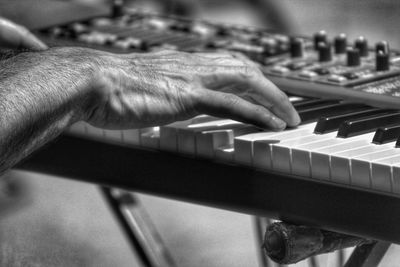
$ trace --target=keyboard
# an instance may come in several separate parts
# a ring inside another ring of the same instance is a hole
[[[191,52],[221,49],[243,53],[259,64],[265,75],[285,91],[302,119],[301,125],[279,132],[261,130],[253,126],[227,119],[201,115],[186,121],[179,121],[166,126],[118,131],[99,129],[81,121],[72,126],[60,140],[23,164],[20,168],[45,172],[127,188],[285,220],[319,226],[326,229],[400,243],[400,215],[396,215],[395,209],[400,207],[400,122],[399,99],[400,55],[382,40],[371,50],[366,38],[360,37],[350,44],[342,33],[330,41],[324,30],[309,37],[298,36],[294,37],[248,27],[216,24],[133,11],[118,17],[97,17],[48,27],[38,31],[42,39],[52,45],[79,45],[118,53],[141,52],[169,49]],[[141,179],[128,179],[132,175]]]

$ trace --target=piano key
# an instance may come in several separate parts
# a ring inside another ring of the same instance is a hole
[[[320,107],[318,106],[305,109],[298,109],[298,112],[301,119],[303,123],[306,122],[315,121],[319,119],[320,117],[325,116],[329,116],[335,114],[340,114],[352,112],[357,111],[364,107],[365,106],[360,104],[338,103],[332,103],[330,104],[324,105]]]
[[[288,173],[292,173],[292,148],[301,145],[303,145],[320,141],[327,139],[335,138],[335,134],[331,134],[321,135],[311,134],[311,135],[303,137],[286,140],[282,140],[281,142],[274,144],[270,144],[271,154],[272,169]]]
[[[393,192],[393,171],[392,166],[400,163],[400,155],[397,155],[386,158],[377,161],[371,162],[371,177],[372,189],[380,191],[389,192]]]
[[[178,150],[178,129],[186,127],[192,124],[200,123],[209,121],[218,120],[220,120],[216,118],[211,116],[203,115],[201,115],[189,120],[176,122],[171,124],[160,127],[160,149],[166,151],[177,152]]]
[[[214,158],[216,150],[220,147],[225,147],[230,145],[233,146],[233,141],[235,136],[243,135],[247,134],[262,131],[254,126],[242,125],[244,126],[231,129],[213,130],[207,131],[203,131],[196,134],[196,155],[207,158]]]
[[[123,143],[129,145],[133,145],[137,146],[140,145],[140,130],[138,129],[131,129],[127,130],[122,130],[121,133]]]
[[[93,126],[87,123],[86,124],[86,131],[87,135],[96,139],[104,139],[105,133],[104,135],[104,130]]]
[[[313,107],[319,107],[334,104],[339,103],[339,101],[337,100],[330,100],[312,99],[308,99],[306,100],[293,103],[292,103],[293,105],[297,110],[310,108]]]
[[[214,130],[221,129],[229,129],[239,127],[243,127],[244,124],[240,122],[228,119],[224,120],[219,120],[188,125],[187,127],[178,128],[177,137],[178,149],[179,153],[188,154],[186,155],[195,156],[196,152],[196,137],[197,133],[204,131]]]
[[[336,115],[323,117],[319,118],[315,129],[314,132],[317,133],[321,134],[330,132],[338,130],[340,124],[347,120],[378,114],[383,113],[388,111],[384,110],[375,108],[371,108],[365,107],[366,108],[361,108],[361,110],[356,110],[356,111],[343,114]]]
[[[110,140],[116,142],[123,143],[122,136],[122,132],[119,130],[104,130],[104,137],[108,140]]]
[[[323,140],[308,144],[298,146],[292,148],[292,172],[293,174],[311,177],[311,152],[329,147],[339,144],[344,141],[338,138],[332,138],[334,139]]]
[[[351,164],[352,184],[358,186],[368,188],[372,187],[371,163],[375,161],[389,157],[400,155],[400,149],[389,149],[381,151],[375,152],[357,157],[351,158]]]
[[[160,127],[152,127],[150,131],[150,128],[148,131],[142,132],[140,134],[140,145],[143,147],[155,149],[157,149],[159,148],[160,138],[160,133],[159,131]]]
[[[400,136],[400,125],[393,125],[386,127],[377,129],[376,131],[372,142],[378,144],[382,144],[394,141]]]
[[[234,141],[235,157],[235,162],[242,164],[249,165],[253,165],[253,158],[257,161],[261,161],[261,166],[265,161],[264,160],[267,155],[263,149],[266,143],[276,143],[282,140],[298,137],[310,135],[313,131],[316,124],[314,123],[310,123],[308,124],[300,125],[299,127],[295,128],[288,129],[282,132],[267,132],[255,133],[236,137]],[[253,156],[254,150],[254,146],[256,143],[261,146],[258,150],[259,154],[257,160]],[[257,142],[262,141],[264,142]]]
[[[67,133],[74,135],[83,136],[87,134],[86,125],[87,124],[83,121],[79,121],[70,126],[68,130],[67,129]]]
[[[331,156],[330,172],[332,177],[331,176],[332,181],[345,184],[352,184],[351,163],[351,158],[358,157],[363,155],[372,153],[386,150],[394,147],[394,142],[386,145],[381,145],[371,144],[361,147],[353,149],[348,150]]]
[[[331,155],[359,147],[366,146],[372,138],[374,133],[371,133],[363,135],[341,140],[339,138],[335,139],[334,144],[330,146],[328,141],[325,147],[310,151],[311,178],[317,179],[330,180],[331,175],[330,170],[330,159]]]
[[[225,147],[220,147],[216,150],[215,155],[215,157],[216,159],[226,163],[230,163],[234,162],[234,147],[231,145],[229,145]]]
[[[400,122],[400,112],[396,111],[397,112],[390,112],[373,116],[362,118],[349,120],[340,125],[338,132],[338,136],[344,138],[353,136],[369,132],[374,131],[378,128],[383,127]]]
[[[394,164],[392,168],[392,192],[400,195],[400,163],[396,163],[398,164]]]

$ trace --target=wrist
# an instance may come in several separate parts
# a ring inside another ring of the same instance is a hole
[[[97,100],[95,86],[97,78],[104,63],[104,58],[108,53],[87,48],[75,47],[56,47],[43,52],[49,58],[48,62],[57,62],[56,67],[53,71],[60,72],[60,75],[64,75],[65,84],[61,85],[59,89],[63,90],[67,90],[69,99],[70,114],[69,125],[79,121],[86,120],[91,114]]]

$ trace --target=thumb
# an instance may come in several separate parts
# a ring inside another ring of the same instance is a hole
[[[36,50],[44,50],[48,48],[46,45],[35,36],[26,28],[20,25],[14,23],[4,18],[0,18],[0,47],[7,48],[24,48]]]

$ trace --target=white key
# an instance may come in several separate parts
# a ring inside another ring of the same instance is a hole
[[[104,137],[108,140],[110,140],[114,142],[123,143],[122,135],[122,131],[118,130],[104,130]]]
[[[392,188],[392,192],[400,195],[400,163],[396,164],[394,164],[392,168],[392,183],[393,181]]]
[[[307,177],[311,177],[311,152],[328,146],[332,146],[340,143],[341,139],[336,138],[331,140],[325,140],[319,141],[312,143],[301,145],[292,149],[291,154],[292,152],[292,172],[293,174]]]
[[[196,137],[197,133],[204,131],[212,130],[223,129],[238,127],[243,127],[243,123],[227,119],[229,120],[220,120],[201,123],[196,124],[192,124],[186,127],[182,127],[178,129],[178,149],[179,153],[188,154],[186,155],[196,156]]]
[[[141,145],[140,144],[140,130],[138,129],[130,129],[128,130],[123,130],[121,131],[122,139],[124,143],[125,144],[137,146]]]
[[[276,143],[281,140],[308,135],[312,133],[315,127],[316,123],[310,123],[292,129],[288,129],[282,132],[264,132],[245,135],[236,137],[234,141],[235,155],[235,162],[247,165],[252,166],[254,160],[254,166],[263,168],[264,166],[268,164],[266,159],[268,151],[269,150],[265,150],[266,144],[271,143]],[[254,153],[257,152],[257,155]]]
[[[393,185],[394,185],[393,170],[392,166],[400,163],[400,154],[383,159],[379,160],[375,162],[371,162],[371,177],[372,189],[381,191],[390,192],[394,192]]]
[[[69,134],[80,136],[83,136],[87,134],[86,125],[87,124],[83,121],[79,121],[70,126],[70,127],[67,131],[68,135]]]
[[[159,148],[160,136],[160,130],[159,132],[160,127],[152,127],[152,129],[147,131],[141,132],[140,135],[140,144],[141,146],[146,148],[157,149]]]
[[[225,147],[220,147],[216,150],[215,155],[215,157],[216,159],[226,163],[232,163],[234,160],[234,150],[233,146],[227,146]]]
[[[164,126],[160,127],[160,145],[159,145],[161,150],[176,152],[178,151],[178,129],[186,127],[192,124],[200,123],[202,122],[209,121],[218,120],[217,118],[205,115],[201,115],[192,119],[184,121],[177,122]]]
[[[276,144],[271,144],[270,146],[272,159],[271,160],[272,164],[272,168],[275,170],[284,172],[288,173],[292,173],[291,167],[292,165],[292,148],[302,145],[313,143],[326,139],[333,138],[335,137],[335,132],[330,134],[321,135],[315,134],[311,134],[308,136],[286,140],[282,140],[282,141]]]
[[[215,158],[215,151],[220,147],[233,146],[234,136],[242,135],[261,131],[256,128],[252,126],[244,125],[236,128],[230,129],[215,130],[207,131],[203,131],[196,134],[196,155],[207,158]]]
[[[395,146],[394,142],[383,145],[379,145],[371,143],[365,146],[353,149],[348,150],[340,153],[335,154],[331,156],[330,165],[331,171],[331,179],[336,182],[347,184],[352,184],[351,167],[351,160],[352,158],[375,152],[386,150]]]
[[[371,163],[378,161],[382,159],[394,156],[400,155],[400,149],[394,148],[376,152],[375,152],[352,158],[351,161],[351,174],[352,184],[362,187],[369,188],[373,188],[372,176]]]
[[[330,168],[330,160],[332,155],[345,151],[359,147],[366,146],[372,139],[375,133],[371,133],[348,138],[335,138],[335,140],[340,140],[332,142],[335,143],[329,147],[328,142],[326,142],[327,146],[310,151],[311,167],[311,177],[315,179],[330,180],[331,175]]]
[[[103,140],[105,139],[105,135],[104,130],[93,126],[87,123],[86,124],[86,131],[88,136],[92,138]]]

